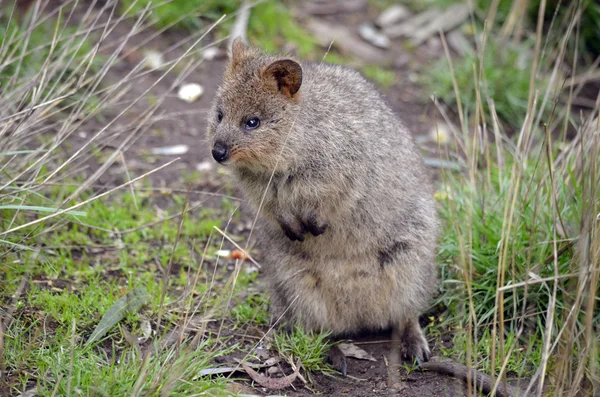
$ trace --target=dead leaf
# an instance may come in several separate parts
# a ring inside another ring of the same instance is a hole
[[[240,363],[248,375],[257,383],[265,388],[273,390],[277,390],[285,388],[290,386],[298,376],[300,367],[299,365],[296,366],[296,370],[290,375],[286,376],[282,378],[269,378],[255,371],[247,365],[243,363]]]
[[[144,288],[139,287],[132,290],[118,300],[103,316],[86,343],[87,345],[101,338],[114,326],[122,320],[127,312],[136,312],[145,304],[150,300],[150,296]]]
[[[215,375],[226,374],[232,373],[238,371],[246,371],[238,365],[237,366],[225,367],[220,367],[208,368],[200,371],[199,376]],[[243,364],[249,367],[258,369],[263,368],[277,364],[280,360],[274,361],[269,361],[273,359],[269,359],[263,364],[255,364],[253,363]],[[235,359],[240,365],[242,360]],[[268,366],[267,363],[271,363]]]
[[[373,361],[378,361],[374,357],[364,350],[353,344],[349,343],[339,343],[337,346],[342,353],[347,357],[352,357],[357,359]]]

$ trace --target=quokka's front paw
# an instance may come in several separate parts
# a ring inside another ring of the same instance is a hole
[[[319,222],[314,214],[311,214],[304,218],[298,217],[295,222],[292,223],[280,220],[279,223],[285,235],[292,241],[299,241],[301,242],[305,240],[304,234],[310,233],[314,236],[318,236],[322,234],[326,231],[328,224],[324,222]]]
[[[318,236],[324,233],[328,227],[328,222],[320,222],[315,214],[311,213],[304,219],[300,221],[306,231],[309,232],[314,236]]]
[[[301,242],[305,240],[304,235],[306,232],[303,225],[296,225],[294,226],[288,223],[284,222],[279,222],[280,226],[286,236],[292,241],[299,241]]]

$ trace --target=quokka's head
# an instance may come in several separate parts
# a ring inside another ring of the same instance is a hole
[[[245,45],[240,39],[236,39],[232,46],[230,60],[223,77],[223,81],[217,92],[209,115],[207,135],[214,159],[221,164],[230,164],[235,167],[243,167],[253,169],[273,169],[291,127],[300,102],[300,90],[302,82],[302,68],[298,62],[287,58],[278,58],[267,55],[255,48]]]

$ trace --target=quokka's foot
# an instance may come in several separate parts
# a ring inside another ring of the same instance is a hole
[[[411,361],[415,360],[418,365],[429,360],[431,353],[426,339],[416,319],[408,321],[405,323],[401,332],[402,358]]]
[[[347,360],[346,356],[342,351],[337,345],[333,345],[329,351],[327,355],[328,355],[328,359],[331,363],[334,369],[342,373],[343,377],[347,376]]]

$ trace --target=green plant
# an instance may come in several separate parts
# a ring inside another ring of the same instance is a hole
[[[242,324],[251,323],[264,325],[268,323],[268,297],[264,294],[252,294],[233,308],[231,313],[234,320]]]
[[[306,371],[323,371],[328,372],[332,371],[331,367],[325,362],[325,355],[331,346],[331,344],[328,339],[329,333],[318,333],[306,332],[300,327],[296,327],[290,333],[282,331],[275,335],[275,347],[280,355],[287,358],[292,362],[299,360]]]
[[[513,127],[517,127],[523,122],[527,110],[530,82],[530,70],[532,66],[531,51],[532,46],[524,44],[516,46],[501,43],[490,37],[482,57],[478,54],[470,53],[459,59],[453,61],[454,78],[460,90],[460,98],[464,112],[467,116],[474,117],[478,104],[482,106],[484,115],[490,114],[488,98],[493,102],[497,115]],[[456,107],[456,97],[453,78],[446,59],[440,59],[430,68],[425,71],[420,80],[437,98]],[[547,81],[545,77],[541,77],[535,84],[542,90],[546,89]],[[481,79],[475,79],[474,74],[479,72],[480,61],[482,66]],[[483,97],[481,101],[477,102],[478,92]]]
[[[102,57],[96,54],[92,46],[92,39],[96,36],[75,27],[65,25],[63,12],[56,18],[32,20],[31,11],[27,14],[17,13],[11,18],[12,7],[1,7],[0,12],[0,38],[2,38],[2,52],[0,56],[0,87],[4,92],[5,98],[17,94],[23,97],[17,99],[22,108],[35,104],[58,94],[66,95],[66,102],[72,103],[83,98],[81,93],[85,87],[82,83],[85,77],[98,71],[103,61]],[[31,90],[31,81],[39,78],[42,71],[45,73],[36,91]],[[88,97],[89,105],[93,106],[92,100]]]
[[[44,396],[67,395],[188,395],[192,392],[224,394],[224,381],[197,376],[213,358],[238,348],[206,337],[191,344],[187,332],[174,347],[167,336],[178,325],[225,306],[212,281],[229,277],[226,271],[210,273],[199,264],[198,246],[214,249],[217,242],[211,239],[215,227],[223,222],[222,212],[190,204],[185,194],[159,194],[163,191],[137,183],[148,174],[127,176],[129,182],[112,187],[94,184],[148,122],[148,118],[171,92],[164,90],[147,109],[132,106],[147,103],[142,96],[126,95],[144,72],[136,68],[122,78],[106,83],[103,76],[115,66],[129,37],[141,27],[131,25],[132,32],[98,43],[86,33],[109,31],[116,23],[109,7],[94,9],[95,18],[75,18],[67,25],[65,15],[77,2],[61,2],[62,12],[52,8],[55,2],[36,2],[49,8],[41,12],[28,14],[25,20],[15,19],[0,42],[0,172],[0,298],[4,304],[0,323],[0,395],[33,394]],[[126,294],[133,289],[149,293],[143,305],[134,305],[97,341],[86,343],[95,328]],[[74,134],[90,128],[98,132],[75,147]],[[99,51],[108,54],[99,70],[94,65]],[[123,132],[113,126],[118,119]],[[199,219],[188,218],[192,211]],[[43,22],[51,14],[57,18]],[[140,337],[149,343],[142,347]],[[162,198],[159,208],[156,197]]]
[[[171,0],[167,1],[149,0],[123,0],[121,3],[121,12],[129,11],[132,16],[141,11],[147,8],[150,10],[150,19],[153,25],[160,29],[164,28],[173,27],[185,29],[191,31],[200,29],[206,26],[201,17],[205,17],[211,19],[216,19],[225,14],[230,14],[238,9],[241,4],[241,0]]]
[[[248,25],[248,36],[250,41],[268,51],[273,52],[281,50],[284,44],[292,44],[302,57],[313,57],[317,42],[292,18],[288,9],[281,0],[259,2],[253,5]],[[147,7],[151,9],[152,23],[158,28],[175,27],[192,31],[206,26],[205,20],[215,20],[222,15],[232,16],[242,5],[242,0],[229,0],[225,1],[209,0],[194,0],[190,1],[182,0],[161,1],[153,0],[124,0],[122,4],[122,11],[129,10],[132,15]],[[217,29],[219,37],[224,37],[229,34],[233,20],[229,17]]]
[[[362,68],[364,75],[368,78],[372,80],[382,87],[387,88],[393,85],[396,81],[396,74],[393,70],[389,70],[376,66],[370,65],[372,66],[366,66]]]

